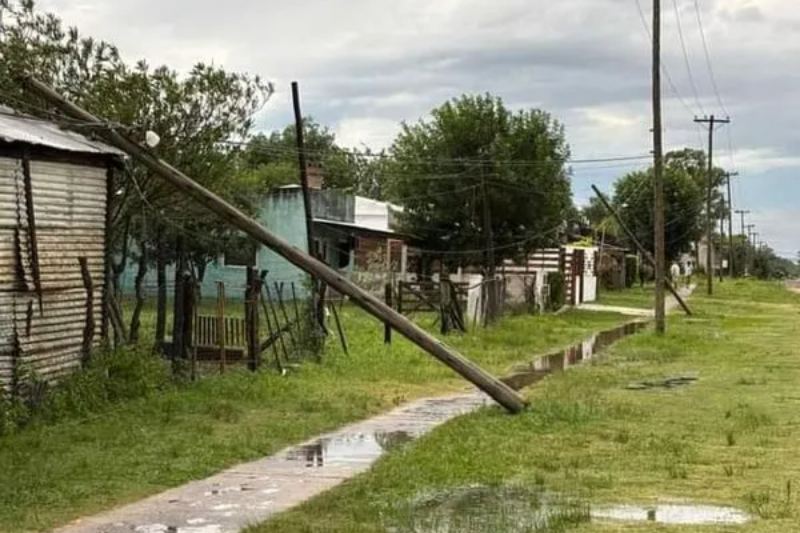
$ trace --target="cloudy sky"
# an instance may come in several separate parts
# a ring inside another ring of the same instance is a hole
[[[259,74],[275,83],[277,93],[258,117],[258,129],[277,129],[291,120],[290,81],[300,81],[304,111],[330,127],[343,145],[381,148],[390,144],[401,120],[414,121],[445,100],[465,92],[490,92],[502,97],[511,107],[542,107],[564,122],[575,159],[648,154],[650,135],[649,38],[635,0],[299,0],[292,2],[269,0],[113,0],[40,0],[39,5],[90,35],[117,43],[125,57],[185,70],[198,60]],[[800,3],[793,0],[697,0],[711,58],[711,70],[707,65],[694,0],[664,0],[664,59],[671,84],[664,81],[666,147],[705,147],[705,134],[692,122],[695,115],[731,116],[732,124],[717,131],[717,163],[741,174],[734,181],[734,207],[752,210],[749,219],[779,254],[793,257],[800,248],[800,128],[800,109],[795,100],[800,74]],[[608,190],[615,177],[637,165],[576,165],[573,186],[577,203],[586,202],[593,182]],[[650,0],[640,0],[647,21],[650,17]],[[682,29],[689,68],[679,38]],[[709,70],[716,80],[717,97]]]

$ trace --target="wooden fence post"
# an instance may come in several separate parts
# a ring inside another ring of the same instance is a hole
[[[219,348],[219,363],[220,373],[224,373],[226,365],[226,333],[227,326],[225,318],[225,287],[223,282],[219,281],[217,283],[217,305],[216,309],[217,329],[217,341]]]
[[[259,316],[258,300],[261,292],[260,281],[261,281],[253,267],[247,267],[247,285],[245,293],[245,311],[246,337],[248,364],[249,370],[256,371],[260,365],[261,356],[260,358],[259,320]]]

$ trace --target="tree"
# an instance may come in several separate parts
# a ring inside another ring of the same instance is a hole
[[[666,254],[667,261],[677,260],[680,254],[689,250],[691,244],[699,239],[705,230],[706,185],[708,181],[705,154],[696,150],[686,149],[668,153],[665,157],[664,179]],[[634,171],[616,181],[613,202],[622,219],[644,246],[652,252],[654,231],[653,222],[653,172],[651,168],[645,171]],[[722,197],[716,187],[722,182],[723,171],[715,167],[713,175],[712,216],[715,221],[723,214]]]
[[[796,278],[800,273],[800,268],[791,260],[780,257],[769,247],[765,245],[753,250],[753,265],[751,274],[761,279],[781,279]]]
[[[35,115],[61,121],[68,126],[89,134],[92,130],[60,117],[22,88],[19,79],[22,74],[31,73],[135,139],[143,139],[146,131],[154,130],[162,140],[153,152],[184,170],[196,180],[244,209],[252,208],[252,181],[236,178],[237,151],[225,144],[228,140],[246,138],[252,126],[252,116],[272,93],[272,86],[258,78],[199,63],[187,75],[182,76],[165,66],[152,69],[144,61],[128,67],[112,44],[79,35],[77,28],[65,28],[54,14],[36,12],[32,0],[0,0],[5,15],[0,27],[0,102]],[[139,266],[137,294],[141,299],[141,282],[148,265],[155,263],[158,273],[159,299],[157,329],[162,337],[166,302],[165,265],[184,257],[193,263],[195,272],[202,273],[208,261],[214,259],[234,233],[227,225],[199,210],[193,203],[176,201],[178,192],[158,180],[143,166],[130,162],[119,186],[112,216],[111,250],[116,258],[112,282],[115,286],[132,250]],[[138,324],[138,307],[130,324],[134,333]],[[134,237],[136,246],[128,244]]]
[[[521,255],[535,248],[556,242],[566,216],[572,206],[570,184],[565,163],[569,156],[569,148],[565,140],[563,127],[546,112],[536,109],[511,112],[500,99],[487,94],[477,96],[465,95],[447,102],[432,111],[430,118],[411,125],[405,123],[389,151],[391,158],[387,171],[389,177],[387,197],[406,207],[401,220],[405,231],[425,242],[427,248],[443,251],[448,262],[464,264],[487,259],[483,253],[475,252],[489,247],[488,234],[493,234],[494,261],[497,265],[505,258]]]

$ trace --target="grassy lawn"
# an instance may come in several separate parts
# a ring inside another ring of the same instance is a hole
[[[452,372],[398,336],[390,347],[383,346],[383,326],[356,309],[345,309],[344,321],[351,347],[350,357],[341,353],[336,338],[331,338],[321,363],[307,363],[283,378],[268,370],[254,374],[238,371],[183,385],[166,382],[140,398],[106,403],[82,394],[79,386],[74,388],[66,413],[51,420],[39,420],[24,429],[0,438],[0,531],[46,530],[75,518],[129,502],[194,479],[202,478],[233,464],[267,455],[289,444],[385,410],[415,397],[446,393],[466,386]],[[509,318],[489,329],[463,336],[452,336],[447,339],[465,354],[493,371],[503,371],[514,363],[530,359],[533,354],[572,342],[591,332],[626,320],[619,315],[578,312],[569,312],[559,316],[520,316]],[[152,309],[144,316],[144,336],[152,332]],[[130,378],[142,382],[150,379],[134,366]],[[147,389],[148,383],[137,383],[138,388]],[[505,423],[513,419],[497,417]]]
[[[647,284],[642,287],[637,284],[629,288],[614,291],[602,289],[599,292],[597,303],[605,305],[638,308],[652,308],[654,300],[654,286],[651,284]]]
[[[532,407],[522,415],[509,416],[497,408],[488,408],[443,425],[424,438],[386,455],[371,471],[271,521],[253,528],[251,532],[386,531],[453,531],[702,532],[707,533],[740,532],[779,533],[800,530],[800,502],[797,497],[800,467],[797,445],[800,438],[800,352],[797,341],[800,330],[800,296],[787,292],[780,283],[746,281],[722,283],[713,299],[696,292],[691,302],[696,316],[670,315],[668,336],[659,339],[649,330],[612,346],[607,356],[577,369],[550,377],[527,392]],[[514,529],[514,507],[507,502],[538,496],[579,508],[616,503],[649,504],[676,500],[735,506],[754,516],[747,525],[661,526],[651,523],[607,523],[588,521],[587,512],[542,528]],[[628,384],[682,375],[697,376],[696,383],[675,389],[629,390]],[[501,505],[512,519],[497,517],[465,527],[446,528],[455,515],[493,511]],[[435,527],[419,527],[426,516],[439,517]],[[479,490],[481,497],[471,500],[462,495]]]

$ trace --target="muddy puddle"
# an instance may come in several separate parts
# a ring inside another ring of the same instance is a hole
[[[601,352],[613,344],[626,337],[635,334],[647,326],[645,321],[633,321],[612,329],[600,332],[564,349],[540,357],[527,365],[515,367],[510,375],[502,379],[507,385],[517,390],[530,386],[548,375],[563,371],[572,366],[578,365],[595,357]]]
[[[405,507],[397,507],[392,514],[395,518],[386,530],[396,533],[444,533],[457,532],[484,533],[499,531],[511,533],[522,532],[531,533],[563,530],[570,526],[588,522],[650,522],[668,525],[741,525],[752,519],[748,514],[734,507],[686,503],[671,503],[648,505],[592,505],[582,500],[549,493],[538,487],[531,488],[502,486],[494,487],[481,485],[460,488],[419,496],[406,503]]]

